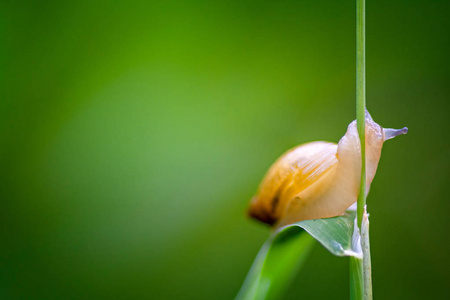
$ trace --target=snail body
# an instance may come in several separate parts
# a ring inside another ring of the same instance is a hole
[[[348,127],[346,133],[337,144],[328,142],[314,142],[303,144],[287,151],[271,166],[260,185],[258,193],[251,201],[249,212],[251,216],[261,221],[277,227],[305,220],[332,217],[342,214],[357,200],[361,177],[361,149],[355,120]],[[382,146],[385,141],[398,135],[407,133],[407,127],[399,130],[385,129],[373,121],[368,111],[366,117],[365,135],[366,143],[366,186],[368,191],[375,175],[380,158]]]

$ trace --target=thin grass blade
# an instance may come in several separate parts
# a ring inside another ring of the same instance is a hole
[[[243,300],[280,299],[283,294],[303,264],[311,250],[315,239],[334,255],[339,256],[350,256],[360,259],[362,256],[359,240],[359,231],[355,229],[355,221],[356,213],[353,211],[349,211],[341,216],[332,218],[302,221],[294,224],[283,227],[273,232],[258,254],[236,299]]]

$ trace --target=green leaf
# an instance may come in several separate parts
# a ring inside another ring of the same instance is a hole
[[[360,239],[359,231],[355,231],[355,222],[356,212],[349,210],[342,215],[337,217],[303,221],[288,226],[298,226],[302,228],[306,231],[324,246],[328,250],[333,254],[337,256],[351,256],[359,258],[362,258],[362,252],[359,241],[353,239]]]
[[[275,233],[268,239],[259,252],[236,299],[277,299],[287,288],[295,275],[307,257],[314,243],[314,239],[298,226],[289,226]]]
[[[352,243],[355,221],[355,211],[348,211],[342,216],[331,218],[303,221],[277,229],[271,235],[259,252],[236,299],[240,300],[261,299],[279,299],[285,291],[306,259],[312,248],[315,239],[333,254],[337,256],[350,256],[358,258],[362,258],[362,253],[360,247],[352,247],[353,244],[358,245],[359,243]],[[359,232],[354,236],[359,238]]]

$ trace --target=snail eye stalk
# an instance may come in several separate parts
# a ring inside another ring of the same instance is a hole
[[[405,127],[401,129],[392,129],[388,128],[384,129],[385,136],[385,140],[388,140],[393,138],[399,135],[406,134],[408,133],[408,129],[409,128]]]

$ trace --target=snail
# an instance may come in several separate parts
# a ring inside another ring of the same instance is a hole
[[[360,141],[355,120],[349,124],[347,131],[338,144],[320,141],[303,144],[289,150],[285,153],[271,166],[260,184],[258,194],[252,198],[248,212],[250,216],[275,227],[279,227],[304,220],[334,217],[342,214],[353,204],[357,201],[361,177],[361,156]],[[375,175],[380,158],[383,143],[387,140],[402,134],[406,134],[408,130],[406,127],[401,129],[384,129],[373,120],[366,110],[365,123],[366,163],[366,192],[370,190],[370,185]]]

